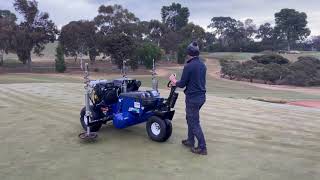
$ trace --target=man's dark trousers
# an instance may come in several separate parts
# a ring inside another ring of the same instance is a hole
[[[197,102],[190,102],[187,97],[186,100],[186,118],[188,126],[188,141],[192,144],[196,143],[194,137],[196,137],[198,141],[198,147],[202,149],[206,149],[206,144],[203,132],[202,133],[202,129],[200,125],[200,119],[199,113],[201,108],[205,102],[205,100],[204,100]]]

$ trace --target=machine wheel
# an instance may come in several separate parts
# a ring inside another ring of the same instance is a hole
[[[165,120],[166,124],[166,128],[167,132],[166,131],[165,141],[171,137],[172,133],[172,124],[170,120],[166,119]]]
[[[159,142],[163,142],[167,140],[168,133],[167,132],[167,125],[165,121],[160,118],[156,116],[151,116],[153,117],[150,117],[146,124],[146,128],[147,132],[148,135],[151,140]]]
[[[85,131],[87,130],[87,126],[85,122],[85,118],[84,120],[85,117],[86,109],[87,108],[83,107],[80,114],[80,121],[81,125]],[[99,131],[102,125],[102,123],[97,123],[95,124],[90,127],[90,131],[92,132],[96,132]],[[91,106],[90,108],[92,108]]]

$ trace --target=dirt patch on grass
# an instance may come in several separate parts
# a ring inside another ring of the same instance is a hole
[[[266,97],[268,98],[258,97],[249,97],[248,99],[259,101],[272,103],[283,104],[287,103],[287,101],[281,99],[271,98]]]
[[[292,105],[301,106],[305,107],[318,108],[320,109],[320,100],[316,101],[299,101],[289,102],[288,104]]]

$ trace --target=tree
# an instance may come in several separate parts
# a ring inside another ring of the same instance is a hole
[[[180,32],[184,39],[184,41],[190,41],[187,43],[192,43],[190,42],[195,41],[199,44],[200,48],[202,48],[205,42],[206,35],[205,30],[201,27],[192,23],[189,23],[180,30]]]
[[[176,52],[178,49],[178,45],[183,41],[183,37],[180,33],[172,31],[167,32],[169,33],[163,34],[165,35],[161,38],[160,43],[161,47],[165,50],[166,53],[171,53]]]
[[[266,23],[261,25],[260,25],[259,29],[258,29],[256,38],[258,38],[262,40],[262,41],[266,41],[273,38],[274,34],[274,30],[270,23]]]
[[[240,21],[236,21],[235,25],[229,28],[231,29],[227,29],[224,35],[222,43],[223,46],[228,47],[226,50],[231,51],[240,51],[240,52],[245,48],[243,47],[247,46],[250,39],[247,38],[246,31],[244,27],[244,24]]]
[[[312,47],[318,51],[320,51],[320,36],[314,36],[312,39]]]
[[[214,34],[209,32],[206,32],[205,35],[205,41],[203,49],[206,51],[211,52],[209,51],[213,51],[213,47],[216,40],[216,38]]]
[[[148,31],[148,33],[150,40],[154,42],[159,46],[160,46],[160,41],[161,39],[168,30],[167,29],[164,24],[163,25],[160,21],[156,20],[151,20],[149,23],[148,28],[149,33]]]
[[[270,23],[267,23],[260,25],[259,30],[258,28],[256,38],[261,39],[261,43],[263,47],[264,48],[262,49],[273,50],[275,49],[274,45],[277,38],[274,28],[272,27]]]
[[[180,29],[188,24],[188,19],[190,15],[189,10],[187,7],[182,7],[181,4],[177,3],[173,3],[169,6],[163,6],[161,10],[162,21],[167,27],[173,31],[179,31]]]
[[[214,30],[214,35],[215,33],[218,37],[219,38],[226,33],[226,32],[234,27],[236,27],[235,26],[237,22],[236,20],[230,17],[214,17],[211,19],[211,23],[208,26],[208,28],[210,28]]]
[[[246,19],[244,23],[244,27],[246,35],[246,36],[248,39],[252,39],[257,32],[257,28],[252,19]]]
[[[15,33],[13,40],[14,46],[19,59],[23,64],[28,64],[30,71],[31,69],[31,51],[38,55],[41,55],[41,52],[45,49],[44,45],[50,42],[54,42],[56,38],[58,31],[55,25],[49,18],[49,14],[44,12],[40,12],[38,9],[38,3],[34,0],[30,1],[26,0],[15,0],[14,3],[15,10],[21,14],[24,19],[18,26]]]
[[[143,63],[147,69],[152,69],[153,65],[153,60],[156,61],[160,60],[161,58],[161,50],[158,46],[151,43],[142,43],[136,50],[135,55],[136,61],[139,61]]]
[[[187,46],[188,46],[190,42],[186,41],[182,42],[184,43],[179,44],[178,48],[177,59],[179,64],[184,64],[187,56],[187,51],[186,53]]]
[[[131,12],[124,8],[120,5],[114,4],[116,5],[103,6],[105,5],[100,6],[98,11],[99,15],[94,18],[94,20],[99,30],[98,35],[99,37],[97,43],[99,48],[99,52],[112,56],[119,67],[122,68],[122,61],[126,59],[123,58],[131,57],[132,53],[135,49],[129,49],[135,46],[133,41],[141,40],[145,23],[140,23],[139,19]],[[131,61],[132,67],[136,66],[135,62]],[[122,52],[128,52],[128,55],[122,54]],[[124,40],[124,43],[119,41]],[[115,45],[113,42],[114,39]]]
[[[10,22],[15,22],[17,19],[16,15],[10,11],[8,10],[0,10],[0,18],[4,20],[6,20]]]
[[[56,72],[62,73],[65,72],[66,68],[64,57],[64,51],[62,45],[59,43],[56,49],[56,53],[55,57],[56,55],[55,62],[55,68]]]
[[[90,61],[94,62],[97,55],[98,55],[97,48],[98,50],[97,44],[98,38],[97,29],[94,22],[90,21],[73,21],[62,27],[61,32],[59,39],[64,49],[64,51],[67,56],[71,56],[75,57],[75,61],[79,53],[81,53],[85,55],[89,55]]]
[[[4,53],[8,53],[11,49],[12,51],[12,41],[14,34],[14,33],[16,26],[16,15],[7,10],[0,10],[0,65],[1,67],[3,63]]]
[[[135,62],[134,55],[134,53],[136,48],[136,44],[133,39],[133,38],[124,34],[117,34],[110,36],[108,39],[109,42],[108,43],[107,50],[110,54],[112,59],[114,60],[115,64],[117,64],[120,69],[122,69],[123,61],[130,60],[128,63],[128,65],[130,65],[132,69],[136,69],[138,64],[136,60]]]
[[[127,35],[131,37],[136,41],[142,42],[143,40],[143,36],[145,36],[148,31],[147,30],[148,23],[145,21],[138,21],[140,22],[133,23],[129,23],[120,25],[120,30],[116,30],[115,32],[118,33],[122,33]]]
[[[247,30],[244,23],[240,21],[234,19],[230,17],[213,17],[211,20],[211,24],[207,27],[213,29],[214,32],[218,38],[220,46],[221,46],[223,50],[228,51],[242,51],[245,47],[249,45],[250,41],[253,41],[250,39],[253,34],[253,27],[252,23],[248,20],[247,25],[248,25]]]
[[[104,35],[114,33],[114,32],[121,33],[129,33],[125,30],[130,30],[130,29],[127,25],[127,28],[124,28],[123,25],[130,24],[134,24],[140,21],[139,20],[132,12],[131,12],[121,6],[122,5],[114,4],[116,5],[111,5],[107,6],[101,5],[98,10],[98,14],[94,19],[94,20],[96,24]]]
[[[279,33],[279,35],[284,37],[286,39],[287,43],[288,51],[292,50],[291,49],[291,46],[296,43],[297,40],[303,40],[310,35],[310,31],[307,27],[307,17],[306,13],[302,12],[299,12],[293,9],[282,9],[281,11],[275,14],[275,21],[276,25],[275,30],[276,28]]]

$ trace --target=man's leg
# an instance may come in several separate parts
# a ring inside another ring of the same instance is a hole
[[[198,148],[202,149],[206,149],[206,144],[205,139],[203,134],[202,129],[200,125],[199,114],[200,108],[202,107],[203,103],[200,104],[196,103],[188,103],[187,106],[187,116],[189,120],[189,126],[191,126],[192,130],[192,132],[197,139],[198,141]]]
[[[191,120],[189,116],[188,115],[189,110],[187,108],[188,108],[187,104],[189,103],[186,102],[186,119],[188,127],[188,134],[187,143],[191,146],[189,147],[194,147],[194,145],[195,141],[193,132],[192,127],[192,123],[190,122]],[[185,144],[186,142],[185,143],[183,142],[181,143]]]
[[[191,121],[189,117],[188,119],[188,116],[186,116],[188,128],[188,140],[193,146],[195,142],[195,137],[194,139],[195,136],[193,132],[192,124],[189,122]]]

